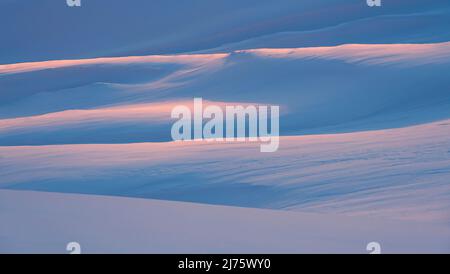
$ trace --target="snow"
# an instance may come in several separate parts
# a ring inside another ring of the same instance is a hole
[[[259,143],[243,142],[209,142],[205,141],[91,145],[64,145],[0,147],[0,166],[1,188],[137,197],[239,206],[315,212],[326,212],[445,223],[450,220],[450,187],[448,180],[450,173],[450,120],[443,122],[406,128],[342,134],[281,137],[279,152],[263,154],[259,153]]]
[[[450,70],[450,42],[431,44],[407,44],[347,45],[327,47],[243,50],[225,54],[204,54],[127,57],[54,61],[0,65],[0,82],[5,88],[0,106],[0,145],[35,145],[93,143],[121,143],[171,140],[170,127],[174,121],[170,119],[171,106],[178,104],[190,105],[195,96],[221,104],[229,103],[279,105],[282,116],[281,135],[291,135],[347,132],[376,129],[394,128],[436,121],[450,117],[450,98],[446,88],[450,83],[450,78],[444,73],[434,73]],[[148,75],[147,80],[136,79]]]
[[[0,252],[66,252],[65,244],[78,240],[85,252],[232,252],[349,252],[366,253],[366,243],[379,240],[385,252],[450,252],[450,48],[450,5],[448,0],[384,0],[382,8],[368,8],[364,0],[250,0],[242,1],[178,0],[84,1],[81,8],[68,8],[64,0],[18,1],[0,0]],[[280,105],[280,149],[274,153],[259,153],[260,142],[172,142],[170,111],[178,105],[192,106],[193,99],[201,97],[205,105]]]
[[[107,5],[102,1],[88,1],[80,8],[67,8],[65,1],[47,0],[21,2],[2,0],[0,4],[0,31],[3,37],[0,47],[0,64],[48,60],[90,58],[94,57],[166,54],[181,53],[219,48],[227,44],[238,44],[243,41],[257,39],[257,43],[252,42],[244,48],[266,47],[279,47],[330,46],[348,43],[424,43],[448,41],[450,36],[448,29],[448,20],[449,12],[447,0],[403,0],[387,1],[382,8],[369,8],[364,0],[301,0],[248,0],[244,2],[238,0],[226,1],[195,0],[191,2],[182,2],[175,0],[134,0],[132,4],[121,0],[109,1]],[[277,36],[293,32],[296,38],[282,39]],[[269,37],[269,39],[258,41],[259,37]],[[243,49],[238,46],[232,49]]]
[[[21,253],[27,252],[42,253],[68,253],[65,246],[70,242],[78,242],[81,246],[81,253],[236,253],[311,253],[369,253],[365,248],[369,242],[376,241],[380,243],[382,252],[388,253],[411,252],[421,252],[425,253],[448,252],[450,245],[450,232],[449,227],[412,222],[402,222],[371,218],[353,218],[332,214],[317,214],[205,205],[144,199],[107,197],[89,195],[55,194],[39,192],[0,190],[0,218],[2,222],[0,226],[0,253],[8,252]]]

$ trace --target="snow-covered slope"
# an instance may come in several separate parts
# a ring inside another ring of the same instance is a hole
[[[67,60],[0,65],[0,83],[4,88],[0,107],[0,145],[35,145],[89,143],[118,143],[160,141],[170,141],[170,111],[177,104],[190,105],[194,96],[215,102],[261,103],[281,106],[282,118],[281,135],[347,132],[363,130],[391,128],[430,122],[450,117],[450,78],[443,72],[450,71],[450,42],[433,44],[345,45],[341,46],[285,49],[257,49],[218,54],[178,55]]]
[[[150,198],[252,207],[376,216],[394,219],[407,219],[447,223],[450,219],[450,186],[448,182],[450,174],[450,120],[433,124],[402,129],[332,135],[281,137],[279,151],[265,154],[259,153],[259,143],[184,142],[127,144],[0,147],[0,188],[81,193]]]
[[[441,253],[450,251],[450,231],[448,226],[432,225],[414,222],[402,222],[371,218],[350,218],[334,214],[316,214],[204,205],[186,203],[138,199],[108,197],[0,190],[0,253],[69,253],[66,249],[68,242],[78,242],[81,246],[81,253],[232,253],[237,251],[244,253],[368,253],[366,249],[367,243],[375,241],[381,244],[381,253],[417,252],[424,253]]]
[[[205,50],[246,41],[241,47],[293,47],[335,45],[346,43],[423,43],[448,41],[450,37],[448,21],[450,3],[446,0],[393,0],[385,1],[382,8],[369,8],[364,0],[328,0],[324,1],[310,0],[236,0],[222,1],[200,0],[183,1],[175,0],[133,0],[129,1],[111,0],[106,3],[102,0],[85,0],[81,8],[68,8],[65,0],[16,1],[0,0],[0,31],[2,38],[0,45],[0,64],[28,61],[81,58],[107,56],[120,56],[176,53]],[[275,41],[267,37],[276,37]]]

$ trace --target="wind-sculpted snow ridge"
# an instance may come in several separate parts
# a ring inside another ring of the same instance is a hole
[[[352,216],[377,216],[383,218],[448,223],[450,208],[450,187],[448,180],[450,173],[450,120],[400,129],[342,134],[281,137],[279,151],[261,155],[257,143],[215,142],[202,141],[157,143],[96,145],[71,145],[0,147],[0,188],[7,189],[93,194],[134,197],[251,207],[327,213],[337,213]]]
[[[42,70],[63,68],[79,66],[100,65],[140,64],[165,64],[169,63],[184,64],[194,64],[199,65],[209,61],[221,59],[227,56],[227,54],[190,54],[188,55],[164,55],[142,56],[116,57],[95,58],[89,59],[65,60],[58,60],[34,62],[30,62],[0,65],[0,74],[21,73]]]
[[[450,232],[447,226],[413,222],[361,217],[348,217],[337,214],[316,214],[195,204],[190,203],[85,195],[0,190],[0,218],[2,222],[0,229],[0,253],[69,253],[66,249],[67,244],[76,240],[80,245],[82,253],[332,253],[370,253],[365,249],[368,243],[375,240],[381,243],[381,253],[444,253],[449,251]]]
[[[251,53],[260,56],[276,58],[313,58],[337,60],[369,65],[380,65],[385,64],[409,66],[415,66],[429,64],[450,63],[450,42],[430,44],[379,44],[375,45],[353,44],[344,45],[332,47],[320,47],[285,49],[255,49],[236,51],[239,53]]]
[[[450,117],[450,79],[445,72],[450,70],[450,42],[430,44],[391,44],[369,45],[355,44],[330,47],[279,49],[256,49],[237,51],[231,53],[101,58],[94,59],[64,60],[0,65],[0,98],[0,145],[33,145],[95,143],[119,143],[161,141],[170,141],[171,109],[177,104],[186,104],[195,97],[201,97],[210,102],[241,104],[268,104],[281,106],[282,123],[281,134],[286,135],[349,132],[365,130],[393,128],[442,120]]]
[[[170,137],[171,126],[176,120],[171,117],[171,110],[177,106],[184,105],[193,111],[193,101],[174,100],[165,102],[120,105],[101,108],[70,110],[39,115],[0,120],[0,140],[10,140],[6,142],[20,143],[28,145],[57,144],[96,143],[120,143],[147,142],[151,140],[165,140]],[[241,105],[245,107],[249,105],[258,105],[253,103],[213,102],[204,100],[202,104],[205,108],[210,105],[218,106],[223,109],[228,105]]]
[[[378,64],[384,61],[394,63],[400,61],[410,61],[413,63],[426,60],[430,63],[434,63],[438,61],[444,62],[450,60],[450,42],[441,42],[443,43],[419,44],[349,44],[337,46],[321,47],[287,48],[278,49],[276,48],[265,48],[257,49],[237,50],[233,52],[237,54],[246,53],[252,53],[263,56],[269,56],[275,58],[285,57],[300,58],[311,57],[340,59],[346,61],[356,61],[369,59],[381,59],[373,64]],[[29,72],[41,70],[55,69],[80,66],[106,65],[135,64],[183,64],[200,66],[215,60],[221,60],[230,56],[226,53],[213,53],[209,54],[191,54],[169,55],[159,55],[99,58],[71,60],[57,60],[8,64],[0,65],[0,74],[4,75],[8,74]]]

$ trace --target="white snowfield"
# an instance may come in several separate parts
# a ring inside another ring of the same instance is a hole
[[[0,190],[0,217],[2,221],[0,228],[0,253],[6,252],[63,253],[70,253],[66,249],[67,243],[76,242],[80,244],[82,253],[236,253],[283,253],[370,253],[366,249],[368,242],[378,242],[381,246],[381,253],[409,253],[415,252],[426,253],[449,252],[450,231],[448,227],[415,222],[403,222],[373,218],[351,218],[335,214],[317,214],[195,204],[189,203],[130,198],[106,197],[91,195],[55,194],[39,192]]]

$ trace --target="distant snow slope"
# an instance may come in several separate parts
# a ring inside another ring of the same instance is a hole
[[[109,195],[150,198],[252,207],[361,215],[377,216],[394,219],[405,219],[448,223],[450,208],[450,120],[443,122],[401,129],[343,134],[285,137],[280,140],[280,151],[273,153],[259,153],[259,143],[186,142],[127,144],[0,147],[0,188]]]
[[[0,190],[0,253],[68,253],[65,246],[70,242],[78,242],[81,246],[81,253],[232,253],[237,251],[243,253],[368,253],[366,246],[369,242],[376,241],[380,243],[382,253],[412,252],[429,253],[450,252],[450,230],[445,226],[424,224],[413,222],[402,222],[363,217],[351,218],[334,214],[315,214],[205,205],[164,201],[79,195],[41,193],[37,192]]]
[[[429,44],[341,45],[343,46],[282,49],[254,49],[216,54],[195,54],[49,61],[0,65],[0,84],[3,88],[0,108],[0,145],[36,145],[86,143],[126,143],[170,140],[171,108],[177,104],[191,104],[194,97],[224,104],[233,102],[281,105],[281,135],[329,133],[391,128],[424,123],[450,118],[450,79],[445,72],[450,70],[450,42]]]
[[[200,0],[183,1],[175,0],[133,0],[129,1],[113,0],[106,2],[102,0],[85,0],[81,8],[69,8],[64,0],[18,1],[0,0],[0,31],[2,38],[0,45],[0,64],[42,60],[84,58],[88,57],[166,54],[205,50],[230,45],[234,49],[261,47],[294,47],[336,45],[346,43],[420,43],[450,41],[449,24],[450,4],[448,0],[390,0],[384,2],[382,8],[369,8],[364,0],[328,0],[324,1],[310,0],[234,0],[222,1]]]

